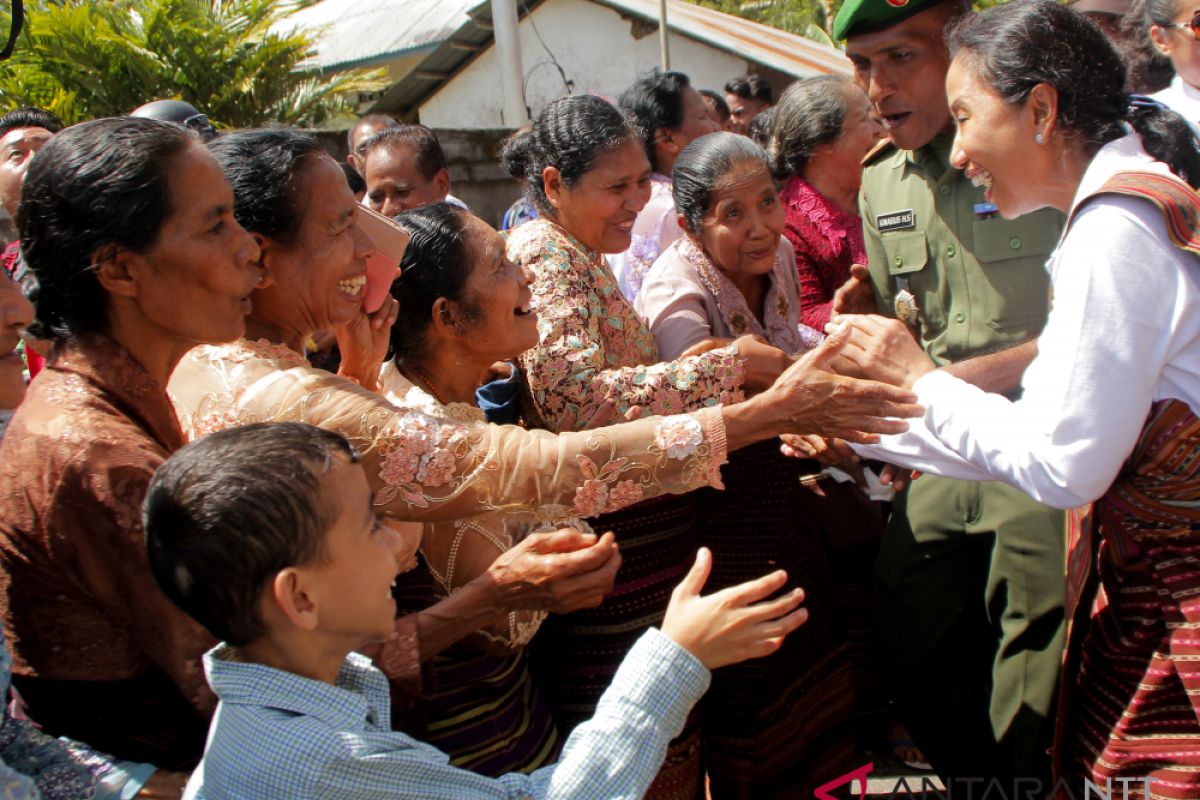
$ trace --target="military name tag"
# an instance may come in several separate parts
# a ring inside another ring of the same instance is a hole
[[[882,214],[877,216],[877,229],[882,233],[899,230],[911,229],[915,228],[914,213],[912,209],[908,209]]]

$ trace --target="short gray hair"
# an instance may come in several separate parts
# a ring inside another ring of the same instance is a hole
[[[824,75],[796,81],[786,90],[777,106],[768,147],[775,176],[782,180],[801,174],[817,146],[836,140],[841,135],[849,106],[847,93],[856,87],[850,78],[839,75]]]

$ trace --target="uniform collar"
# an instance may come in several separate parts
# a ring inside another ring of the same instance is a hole
[[[905,162],[914,165],[933,175],[940,177],[951,168],[950,163],[950,155],[954,138],[954,131],[937,136],[927,144],[915,150],[905,152]]]

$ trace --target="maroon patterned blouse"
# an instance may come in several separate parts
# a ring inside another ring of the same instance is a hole
[[[781,194],[786,212],[785,235],[794,247],[800,283],[800,322],[822,332],[829,319],[833,294],[850,276],[850,268],[853,263],[867,264],[867,259],[860,217],[846,213],[800,177],[792,177],[786,183]]]

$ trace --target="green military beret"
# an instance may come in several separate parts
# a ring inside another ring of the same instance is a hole
[[[833,35],[836,40],[843,40],[852,35],[869,33],[881,30],[898,23],[938,2],[940,0],[845,0],[834,20]]]

